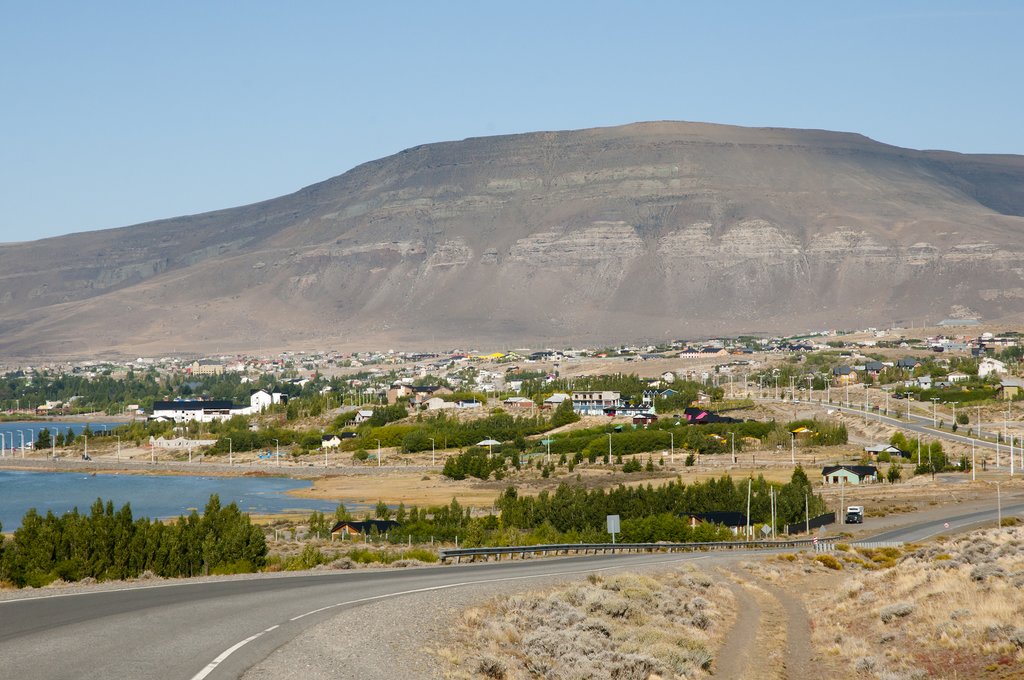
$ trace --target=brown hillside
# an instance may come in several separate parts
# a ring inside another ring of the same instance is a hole
[[[13,356],[252,350],[292,347],[511,345],[659,339],[720,333],[862,326],[972,314],[988,320],[1018,320],[1024,309],[1024,158],[917,151],[888,146],[858,135],[810,130],[756,129],[665,121],[599,129],[480,138],[416,147],[283,197],[240,208],[0,247],[0,351]]]

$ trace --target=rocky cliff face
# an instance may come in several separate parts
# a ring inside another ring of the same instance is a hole
[[[751,129],[688,123],[650,123],[603,129],[484,138],[416,147],[284,197],[241,208],[123,228],[0,247],[0,350],[13,355],[255,350],[281,347],[507,345],[657,339],[706,334],[857,326],[970,313],[993,321],[1020,318],[1024,302],[1024,158],[913,151],[887,146],[856,135],[818,131]]]

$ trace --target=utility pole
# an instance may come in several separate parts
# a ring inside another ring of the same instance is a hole
[[[845,514],[844,510],[845,506],[845,478],[840,478],[841,497],[840,516],[841,520],[840,523],[845,525]]]
[[[994,482],[997,488],[997,528],[1001,528],[1002,524],[1001,521],[1001,501],[1000,482]]]
[[[809,535],[809,498],[807,493],[805,491],[805,530]]]
[[[748,478],[747,510],[746,515],[746,535],[748,542],[751,538],[750,529],[750,515],[751,493],[751,483],[752,479]]]

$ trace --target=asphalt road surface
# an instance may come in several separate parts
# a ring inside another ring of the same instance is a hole
[[[488,582],[528,581],[553,575],[587,574],[600,570],[628,569],[659,564],[669,565],[714,557],[749,557],[747,550],[724,553],[618,555],[522,561],[404,570],[375,570],[268,576],[223,581],[181,582],[77,594],[37,596],[0,602],[0,677],[22,680],[81,680],[118,678],[193,680],[235,678],[309,627],[347,610],[357,617],[362,605],[415,593],[436,592],[442,598],[444,590]],[[914,541],[995,520],[995,507],[946,517],[924,520],[874,536],[867,540]],[[1003,515],[1024,512],[1024,502],[1003,506]]]

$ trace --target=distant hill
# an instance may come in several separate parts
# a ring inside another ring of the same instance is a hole
[[[242,207],[121,228],[0,246],[0,353],[12,356],[218,352],[282,348],[499,346],[652,340],[749,331],[790,331],[966,316],[1006,322],[1020,319],[1024,310],[1024,157],[909,150],[881,144],[859,135],[812,130],[758,129],[680,122],[657,122],[598,129],[477,138],[415,147],[286,196]]]

